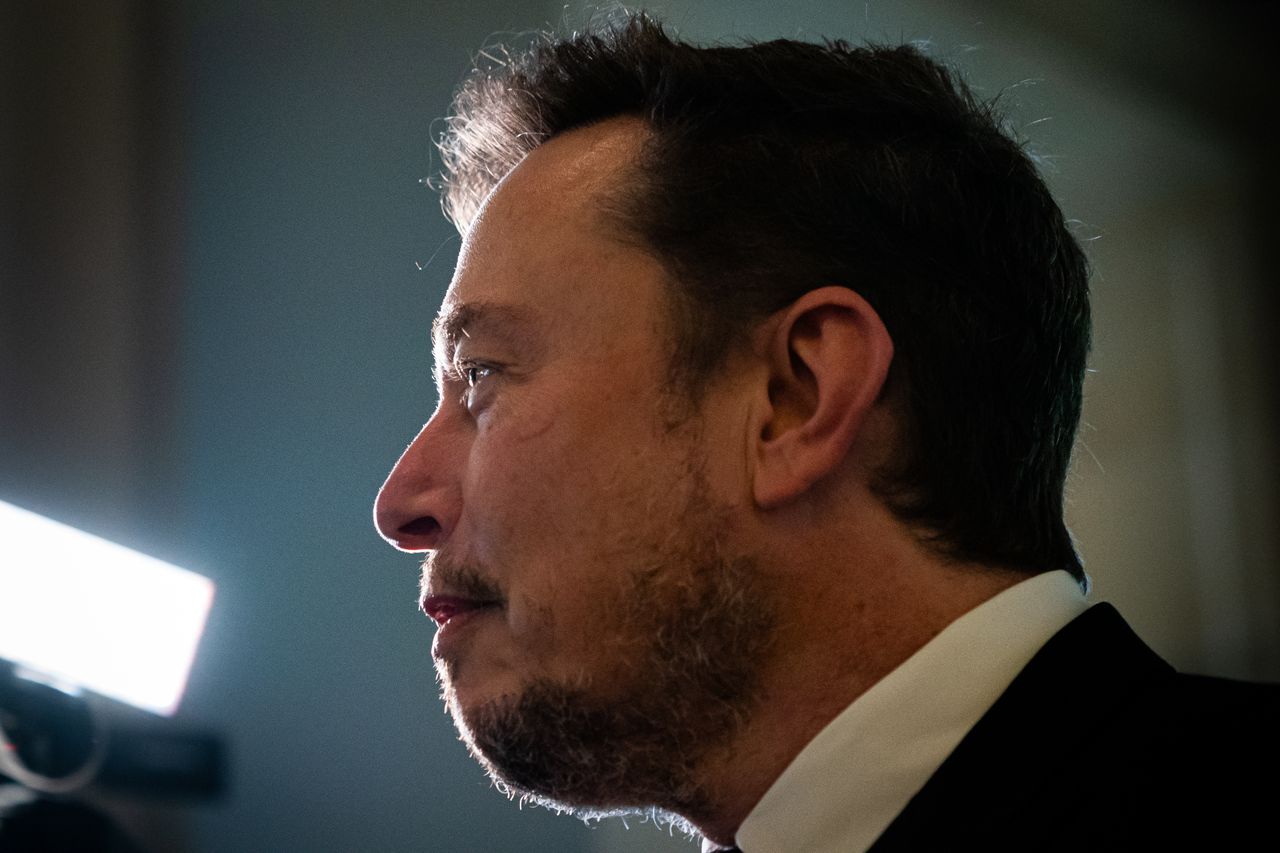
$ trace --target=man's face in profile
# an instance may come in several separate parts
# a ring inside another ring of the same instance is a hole
[[[497,188],[466,235],[456,274],[437,320],[438,409],[393,470],[378,499],[378,524],[384,535],[406,550],[429,551],[423,574],[424,609],[441,624],[432,649],[448,709],[468,744],[495,777],[525,794],[586,810],[655,804],[695,811],[702,793],[689,785],[690,769],[724,741],[755,697],[756,670],[770,640],[769,594],[735,531],[735,513],[746,499],[741,422],[731,411],[732,393],[712,387],[691,410],[666,383],[669,374],[665,271],[653,258],[611,235],[598,193],[620,179],[643,130],[637,121],[615,120],[560,136],[537,149]]]

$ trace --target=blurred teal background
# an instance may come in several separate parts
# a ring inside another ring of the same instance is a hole
[[[232,790],[221,803],[191,805],[101,801],[158,851],[582,851],[697,850],[645,825],[594,827],[505,800],[467,756],[439,705],[429,654],[432,627],[415,609],[416,561],[383,545],[369,522],[373,496],[391,464],[433,408],[428,323],[448,282],[459,241],[421,180],[437,171],[431,143],[452,91],[480,46],[587,20],[585,7],[547,2],[250,2],[239,0],[104,0],[95,4],[12,2],[0,16],[0,497],[199,571],[218,583],[218,597],[178,721],[220,730],[232,748]],[[1280,177],[1266,123],[1274,109],[1276,15],[1269,4],[1165,2],[1043,4],[688,0],[643,5],[695,40],[821,36],[928,43],[931,53],[961,68],[985,95],[1004,91],[1014,126],[1026,135],[1093,259],[1097,334],[1081,444],[1071,482],[1071,519],[1099,597],[1114,600],[1158,651],[1189,670],[1280,680],[1277,466],[1276,203]]]

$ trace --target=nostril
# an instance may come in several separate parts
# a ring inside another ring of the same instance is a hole
[[[422,516],[400,526],[397,531],[402,540],[426,537],[435,537],[441,529],[440,524],[431,516]]]

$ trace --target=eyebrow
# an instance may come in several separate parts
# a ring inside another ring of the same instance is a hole
[[[438,364],[448,364],[452,362],[458,345],[461,340],[474,334],[485,334],[512,340],[520,340],[527,337],[531,319],[528,311],[509,305],[484,302],[471,302],[445,307],[432,323],[433,350]]]

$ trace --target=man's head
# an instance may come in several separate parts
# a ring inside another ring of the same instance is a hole
[[[559,803],[595,810],[655,805],[691,817],[713,812],[708,765],[726,768],[738,735],[827,675],[797,649],[831,645],[822,625],[868,623],[864,634],[887,648],[896,620],[870,624],[870,610],[902,599],[905,580],[860,612],[844,608],[840,585],[860,567],[897,578],[902,552],[882,546],[888,518],[910,545],[951,566],[972,563],[1026,572],[1079,567],[1061,519],[1061,488],[1078,413],[1088,322],[1083,259],[1027,158],[949,74],[910,48],[867,49],[787,43],[704,50],[673,42],[639,17],[616,30],[550,44],[464,85],[444,140],[446,208],[465,237],[456,274],[435,326],[439,408],[398,462],[377,501],[381,532],[401,549],[424,552],[424,608],[442,624],[433,649],[451,712],[474,751],[509,785]],[[836,648],[851,672],[876,673],[876,647]],[[796,732],[824,722],[814,707]]]
[[[832,284],[853,289],[876,309],[894,341],[895,355],[886,391],[901,413],[899,452],[876,483],[885,502],[938,550],[953,557],[1030,572],[1065,568],[1082,580],[1083,571],[1063,521],[1063,488],[1082,402],[1081,389],[1090,332],[1086,261],[1028,155],[1006,132],[992,106],[976,102],[962,81],[912,47],[862,48],[781,41],[708,50],[672,41],[652,22],[638,16],[615,29],[540,46],[493,72],[478,72],[462,86],[443,141],[445,210],[464,233],[483,199],[526,153],[567,130],[623,115],[642,118],[649,134],[627,176],[608,192],[606,210],[624,234],[671,273],[672,380],[693,396],[761,320],[810,290]]]

